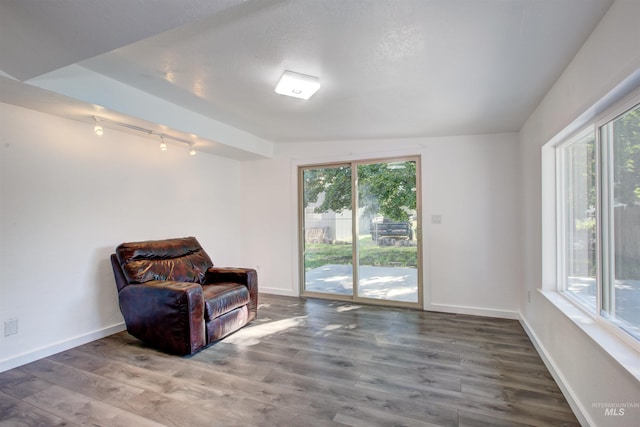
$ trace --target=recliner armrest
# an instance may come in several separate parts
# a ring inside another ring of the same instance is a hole
[[[204,317],[204,302],[202,288],[198,283],[165,281],[152,281],[144,283],[126,286],[119,293],[119,299],[120,307],[126,322],[129,333],[159,348],[172,353],[183,354],[191,354],[206,344],[206,339]]]
[[[242,284],[248,288],[250,297],[249,310],[249,321],[257,317],[258,293],[258,284],[257,273],[255,269],[247,268],[221,267],[212,266],[205,272],[205,284],[211,284],[227,282]]]

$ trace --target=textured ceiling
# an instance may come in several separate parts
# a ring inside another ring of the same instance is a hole
[[[610,6],[611,0],[446,0],[348,1],[342,0],[174,1],[168,0],[76,1],[1,0],[0,70],[7,76],[90,104],[108,105],[109,100],[94,85],[82,86],[83,82],[105,77],[133,90],[143,92],[202,118],[197,134],[206,134],[206,118],[211,120],[210,126],[225,125],[256,137],[257,143],[436,136],[518,131]],[[322,88],[308,101],[275,95],[274,86],[285,69],[320,77]],[[135,111],[118,111],[119,103],[105,106],[119,113],[154,122],[159,115]],[[232,144],[233,134],[228,142],[212,129],[211,138],[222,144]],[[74,73],[60,73],[67,66],[73,66]],[[181,132],[195,132],[184,122]]]

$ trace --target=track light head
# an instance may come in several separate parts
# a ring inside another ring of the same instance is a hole
[[[167,145],[164,140],[164,136],[162,135],[161,134],[160,139],[161,139],[160,148],[161,151],[166,152],[168,148]]]
[[[102,126],[100,125],[99,120],[97,117],[93,116],[93,118],[95,122],[94,131],[95,135],[99,137],[103,136],[104,132],[104,130]]]

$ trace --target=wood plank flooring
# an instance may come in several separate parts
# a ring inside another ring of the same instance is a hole
[[[259,318],[235,334],[186,359],[157,352],[123,332],[0,374],[0,426],[334,426],[579,426],[578,422],[518,321],[380,307],[339,302],[260,295]]]

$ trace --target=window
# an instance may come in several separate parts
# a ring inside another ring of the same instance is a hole
[[[560,240],[563,244],[564,262],[561,268],[563,275],[564,289],[589,307],[592,311],[596,311],[597,301],[597,292],[596,275],[597,271],[596,254],[596,191],[595,136],[593,131],[587,130],[561,148],[561,163],[560,167],[561,175],[561,198],[560,205],[563,209],[562,216],[562,224],[563,234]]]
[[[559,225],[558,229],[559,279],[561,290],[594,315],[624,331],[635,339],[640,341],[640,104],[636,97],[636,105],[628,109],[622,108],[614,112],[615,116],[603,117],[578,134],[557,147]]]

